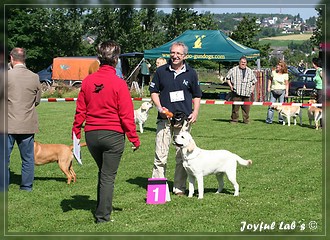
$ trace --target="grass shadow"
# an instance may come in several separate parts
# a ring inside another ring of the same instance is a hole
[[[21,176],[20,174],[16,174],[15,172],[10,171],[10,180],[9,184],[13,184],[20,185],[21,183]],[[53,180],[62,182],[66,183],[67,179],[68,178],[62,177],[34,177],[34,180],[41,180],[41,181],[45,180],[45,181],[49,180]]]
[[[232,195],[234,194],[234,190],[229,191],[228,189],[224,188],[223,189],[220,194]],[[213,193],[215,194],[217,190],[217,188],[205,188],[204,191],[204,193]],[[197,193],[199,192],[195,190],[195,193]]]
[[[133,179],[132,178],[125,181],[131,184],[133,184],[137,185],[142,188],[145,189],[147,189],[148,182],[148,178],[142,177],[137,177]],[[173,187],[173,181],[167,181],[169,188],[170,189],[174,188]]]
[[[297,120],[297,125],[295,125],[300,127],[307,128],[314,128],[312,127],[308,124],[304,123],[303,122],[301,126],[299,123],[299,120]],[[265,120],[266,119],[254,119],[253,121],[265,123],[266,125]],[[278,123],[277,121],[273,121],[273,124],[277,125],[283,125],[282,123]],[[293,121],[292,123],[291,121],[290,126],[294,126]],[[287,124],[284,126],[288,127]],[[272,125],[272,124],[268,124],[271,125]]]
[[[143,127],[144,131],[156,132],[156,128],[147,127]]]
[[[97,201],[89,199],[90,197],[91,196],[83,195],[75,195],[70,197],[72,198],[70,199],[63,199],[60,204],[63,211],[63,212],[67,212],[75,209],[78,210],[85,210],[93,212],[95,210],[96,202]]]

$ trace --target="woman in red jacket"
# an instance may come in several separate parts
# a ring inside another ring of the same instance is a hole
[[[140,142],[136,130],[136,126],[134,122],[134,106],[126,82],[117,76],[115,67],[117,63],[120,52],[120,46],[115,42],[110,40],[99,44],[98,49],[98,58],[100,62],[100,67],[98,71],[89,75],[83,80],[81,88],[76,104],[76,111],[73,126],[73,131],[79,140],[81,136],[81,129],[84,123],[85,138],[88,148],[98,167],[97,203],[95,215],[96,223],[98,223],[110,221],[110,215],[112,211],[112,203],[114,183],[118,167],[124,150],[125,142],[125,133],[129,141],[133,143],[135,149],[139,148]]]

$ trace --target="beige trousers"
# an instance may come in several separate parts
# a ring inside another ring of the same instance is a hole
[[[190,131],[191,129],[190,124],[188,129],[177,128],[173,128],[170,123],[168,119],[157,119],[157,127],[155,148],[155,152],[154,165],[153,169],[152,178],[165,178],[166,176],[167,160],[172,139],[182,131]],[[187,173],[183,167],[182,162],[182,158],[181,151],[179,147],[175,147],[176,149],[176,164],[174,177],[174,181],[173,192],[184,192],[186,188]]]

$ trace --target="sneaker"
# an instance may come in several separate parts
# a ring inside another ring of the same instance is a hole
[[[176,192],[175,195],[178,196],[185,196],[185,193],[181,192]]]
[[[235,121],[231,120],[229,123],[233,124],[237,124],[238,122],[239,121]]]

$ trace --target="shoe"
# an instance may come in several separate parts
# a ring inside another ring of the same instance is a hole
[[[233,124],[237,124],[238,122],[239,121],[235,121],[231,120],[229,123]]]
[[[114,222],[114,220],[112,219],[108,220],[95,220],[95,223],[98,224],[112,222]]]
[[[243,121],[244,124],[250,124],[250,121]]]
[[[271,124],[273,123],[266,120],[266,124]]]
[[[185,196],[185,193],[183,192],[176,192],[175,195],[178,196]]]

